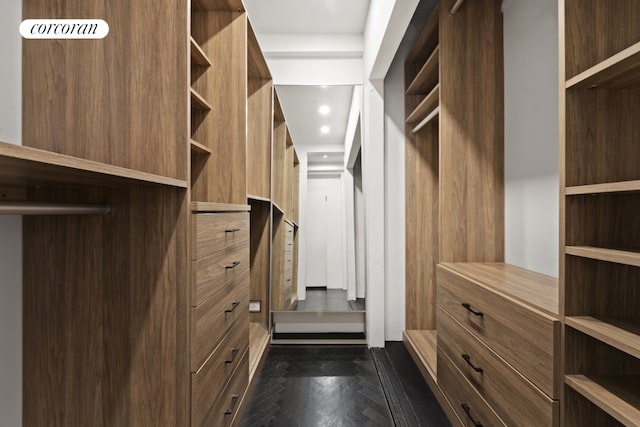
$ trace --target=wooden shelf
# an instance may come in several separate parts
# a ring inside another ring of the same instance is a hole
[[[403,332],[404,338],[409,350],[417,356],[421,362],[419,367],[421,371],[425,369],[431,377],[434,382],[437,382],[437,331],[433,330],[407,330]]]
[[[436,47],[431,55],[427,60],[405,92],[408,95],[423,94],[427,90],[433,87],[439,80],[439,48],[437,45]]]
[[[210,155],[212,154],[212,150],[205,146],[192,139],[190,141],[191,152],[194,154],[206,155]]]
[[[600,88],[615,88],[640,87],[640,41],[568,80],[566,83],[566,89],[572,88],[581,89],[597,87]]]
[[[251,210],[251,205],[228,204],[222,203],[200,202],[191,202],[190,207],[191,211],[194,212],[246,212]]]
[[[586,246],[567,246],[565,249],[566,254],[576,256],[610,262],[633,266],[640,267],[640,253],[631,251],[602,248]]]
[[[588,316],[566,316],[565,323],[569,326],[620,350],[637,358],[640,358],[640,326],[639,324],[617,319],[606,318],[601,320]]]
[[[272,203],[274,207],[280,214],[280,215],[284,215],[284,211],[274,200]]]
[[[193,37],[190,37],[190,42],[191,60],[192,64],[194,64],[205,67],[210,67],[212,64],[208,57]]]
[[[115,186],[145,184],[158,184],[182,188],[186,188],[189,184],[185,181],[138,171],[42,150],[0,142],[0,183],[18,186],[41,186],[67,184],[82,185]]]
[[[591,194],[612,193],[635,192],[640,191],[640,180],[635,180],[631,181],[627,181],[596,184],[576,186],[566,187],[566,195],[578,195]]]
[[[421,121],[427,117],[439,106],[439,92],[440,86],[438,83],[433,89],[414,110],[407,118],[406,121],[408,123],[416,123]]]
[[[191,100],[191,104],[193,109],[205,111],[210,111],[212,108],[210,104],[199,94],[192,88],[190,90]]]
[[[248,200],[262,202],[268,203],[272,201],[268,198],[250,194],[248,194],[247,197]]]
[[[253,29],[249,22],[247,34],[247,57],[248,70],[247,68],[248,78],[271,79],[271,74]]]
[[[611,416],[620,422],[625,425],[640,425],[640,397],[637,391],[640,387],[640,377],[636,376],[626,376],[606,377],[578,375],[566,375],[565,380],[566,384],[591,401]]]
[[[439,7],[437,3],[428,20],[408,56],[407,55],[406,63],[419,62],[421,57],[424,58],[425,52],[432,52],[434,48],[438,45],[439,19]]]
[[[263,324],[255,322],[251,322],[249,325],[249,382],[251,382],[256,374],[261,363],[266,355],[268,349],[270,338],[269,332]]]
[[[430,113],[424,119],[411,129],[411,132],[415,134],[416,133],[433,120],[437,119],[439,115],[440,111],[440,107],[438,106]]]
[[[242,0],[192,0],[192,9],[196,11],[226,11],[243,12],[245,9]]]

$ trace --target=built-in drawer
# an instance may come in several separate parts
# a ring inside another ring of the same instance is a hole
[[[202,303],[208,299],[218,291],[246,272],[250,267],[250,257],[249,242],[245,241],[237,245],[225,249],[207,257],[196,261],[192,261],[192,306],[196,306]]]
[[[192,425],[200,427],[218,427],[231,425],[247,387],[249,374],[248,349],[245,349],[244,353],[238,353],[235,357],[234,362],[221,367],[217,365],[207,363],[198,373],[192,375]],[[218,370],[225,370],[225,375],[221,376]],[[248,341],[248,322],[246,335]]]
[[[442,351],[438,348],[437,359],[437,370],[438,384],[456,413],[465,426],[474,427],[480,425],[485,427],[500,426],[506,425],[487,404],[480,395],[463,376]],[[540,422],[533,425],[543,425]]]
[[[444,310],[549,396],[553,398],[558,397],[554,391],[554,349],[560,341],[560,325],[558,319],[537,310],[520,302],[448,269],[444,266],[437,265],[437,306]]]
[[[218,399],[212,410],[205,415],[203,426],[212,427],[223,427],[231,426],[240,408],[240,405],[248,386],[249,378],[249,352],[245,351],[234,374]]]
[[[225,335],[237,322],[249,323],[245,315],[248,311],[249,295],[250,291],[249,286],[250,274],[248,269],[243,274],[226,286],[222,288],[210,298],[198,306],[191,309],[192,314],[191,325],[192,330],[191,341],[191,368],[193,372],[198,369]]]
[[[226,212],[222,213],[205,213],[193,214],[192,219],[192,260],[198,260],[249,239],[250,227],[249,216],[248,212]]]
[[[437,315],[438,346],[450,359],[458,369],[507,425],[518,426],[532,426],[536,425],[557,426],[559,422],[559,409],[558,402],[551,399],[498,357],[495,353],[467,331],[444,311],[439,309]],[[526,354],[520,355],[531,363],[536,363]]]

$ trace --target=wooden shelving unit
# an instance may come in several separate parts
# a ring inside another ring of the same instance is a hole
[[[190,139],[190,143],[192,155],[193,154],[210,155],[212,154],[212,150],[196,141],[192,139]]]
[[[192,36],[190,38],[190,50],[192,66],[193,65],[205,67],[209,67],[212,65],[211,61],[206,54]]]
[[[211,105],[207,102],[205,98],[196,91],[196,90],[192,88],[190,89],[191,103],[191,108],[196,110],[209,111],[212,109]]]
[[[640,276],[640,229],[635,218],[640,207],[640,148],[638,144],[640,129],[637,119],[640,113],[640,30],[634,23],[640,12],[640,4],[627,0],[613,3],[605,0],[594,0],[588,3],[565,0],[559,2],[560,19],[560,70],[561,82],[560,100],[561,158],[565,160],[561,166],[561,219],[561,285],[564,297],[564,366],[566,393],[564,401],[565,426],[637,425],[640,421],[640,388],[638,382],[640,371],[640,297],[636,289]]]

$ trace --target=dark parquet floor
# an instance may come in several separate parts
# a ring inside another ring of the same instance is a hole
[[[370,350],[365,346],[346,345],[326,346],[288,345],[274,346],[270,349],[244,412],[241,427],[321,427],[330,426],[349,427],[374,426],[387,427],[396,425],[388,403],[388,390],[384,390]],[[417,392],[416,399],[430,399],[434,401],[425,413],[422,407],[408,419],[414,420],[427,417],[424,423],[416,421],[416,426],[448,426],[447,421],[424,382],[424,389]],[[392,355],[392,362],[404,364],[403,355],[396,351]],[[394,373],[393,377],[402,382],[403,375]],[[401,401],[410,402],[406,396],[401,396]]]

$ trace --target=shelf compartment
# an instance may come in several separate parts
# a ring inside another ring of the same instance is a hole
[[[430,113],[419,123],[410,130],[414,134],[418,132],[425,126],[433,120],[438,118],[440,111],[439,105]]]
[[[599,319],[589,316],[567,316],[565,320],[566,325],[603,342],[619,350],[640,359],[640,324],[633,322],[611,318]]]
[[[193,37],[190,37],[190,42],[191,60],[192,64],[194,64],[205,67],[210,67],[212,64],[208,57]]]
[[[416,123],[421,121],[430,115],[439,105],[439,96],[440,86],[438,83],[433,89],[420,103],[411,113],[406,120],[407,123]]]
[[[405,93],[408,95],[412,95],[424,93],[435,85],[439,80],[439,46],[436,47],[407,89]]]
[[[191,88],[190,90],[191,102],[192,108],[198,110],[205,111],[209,111],[213,108],[211,106],[195,89]]]
[[[640,252],[627,251],[587,246],[567,246],[565,250],[566,254],[580,257],[621,264],[638,267],[640,267]]]
[[[212,150],[198,142],[193,139],[190,139],[190,145],[192,154],[208,155],[212,155]]]
[[[81,185],[115,186],[143,184],[157,184],[185,188],[189,185],[185,181],[124,168],[47,151],[0,142],[0,182],[7,185],[20,186],[42,186],[66,184]]]
[[[223,203],[201,202],[195,201],[190,203],[190,208],[192,212],[202,213],[207,212],[246,212],[251,210],[251,206],[249,205],[231,204]]]
[[[640,180],[635,180],[631,181],[626,181],[605,183],[566,187],[566,196],[577,195],[598,194],[613,193],[636,192],[640,192]]]
[[[640,376],[606,376],[566,375],[565,380],[566,384],[614,418],[625,425],[640,425],[640,397],[637,392],[640,387]]]
[[[586,89],[589,88],[617,88],[636,87],[640,86],[640,41],[570,79],[566,83],[566,88]]]
[[[434,9],[413,47],[406,59],[406,64],[419,62],[420,63],[424,62],[427,59],[425,53],[432,52],[438,44],[439,22],[439,6],[437,3]]]

